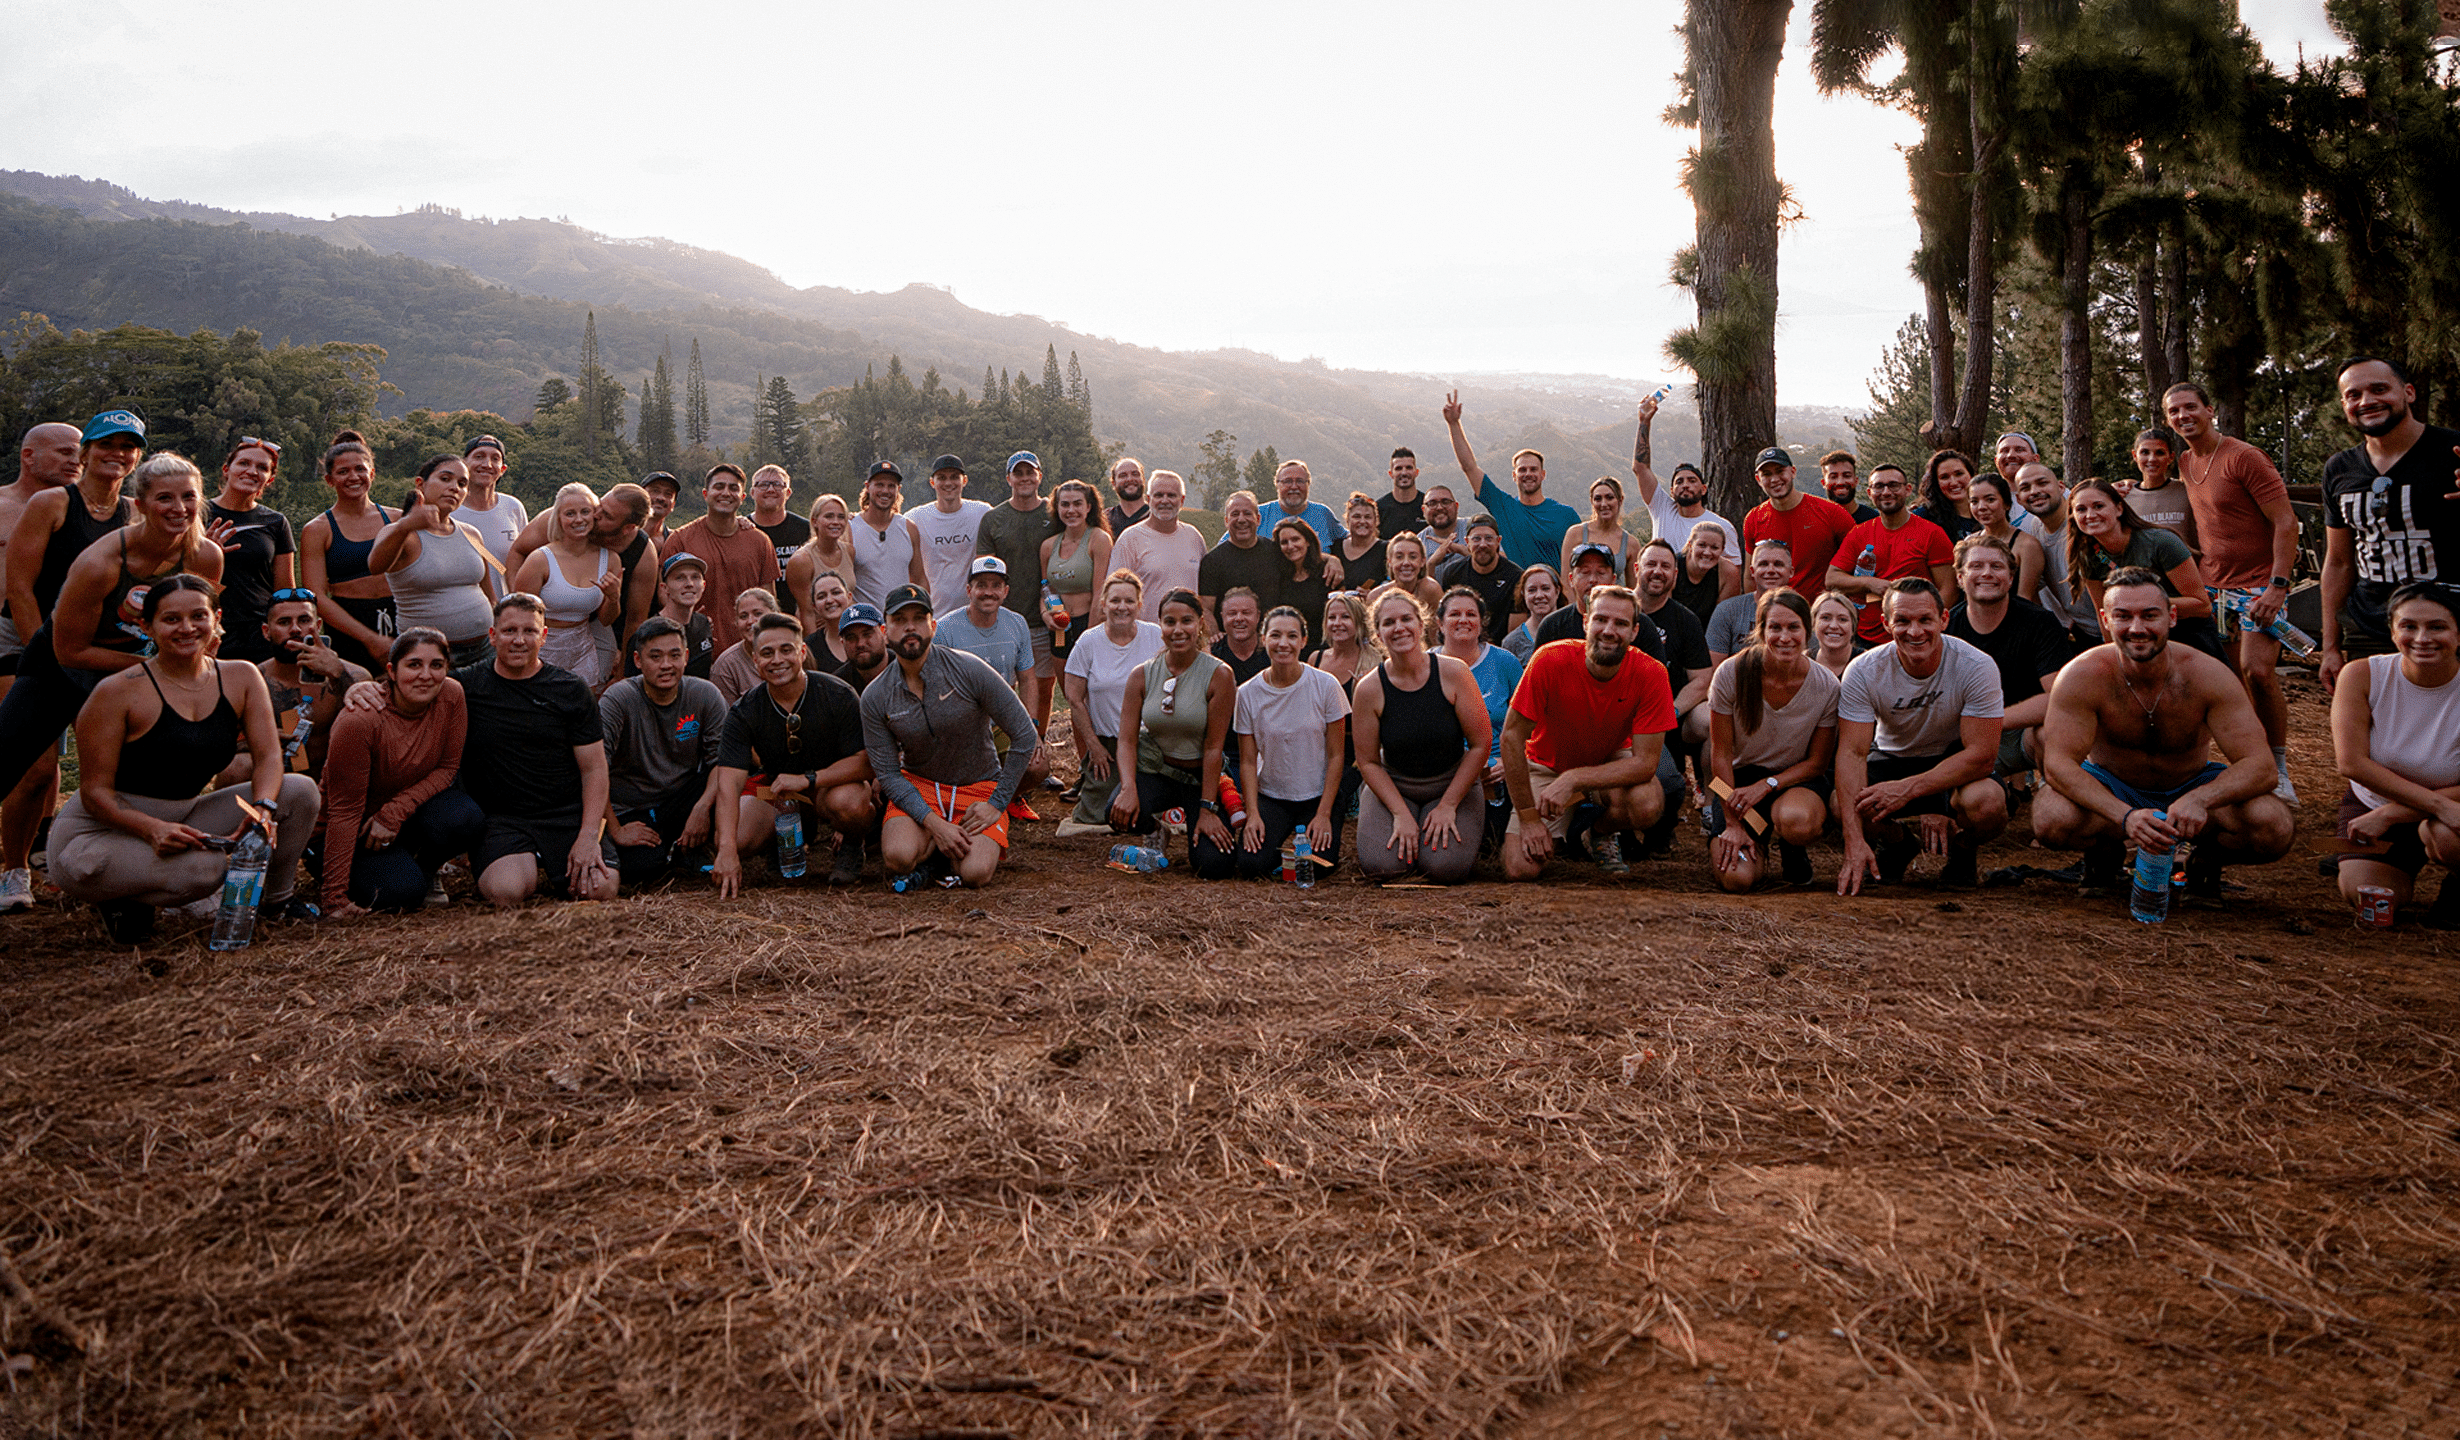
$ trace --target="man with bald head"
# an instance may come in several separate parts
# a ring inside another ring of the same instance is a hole
[[[4,594],[7,576],[5,544],[32,499],[42,493],[77,481],[81,468],[81,431],[71,423],[47,422],[32,426],[22,438],[19,453],[19,473],[16,481],[0,489],[0,594]],[[24,642],[10,616],[0,612],[0,695],[4,695],[16,672]]]

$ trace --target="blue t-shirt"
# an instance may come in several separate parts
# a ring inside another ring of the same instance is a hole
[[[1487,475],[1480,474],[1475,496],[1496,523],[1506,557],[1524,569],[1533,564],[1558,564],[1563,534],[1584,520],[1580,513],[1561,501],[1546,499],[1535,505],[1524,504],[1515,492],[1506,492]]]
[[[1317,533],[1321,545],[1329,552],[1346,538],[1346,531],[1334,513],[1324,503],[1311,501],[1297,517],[1305,520]],[[1274,527],[1282,519],[1290,515],[1277,499],[1260,505],[1259,535],[1269,541]]]
[[[1489,645],[1470,670],[1488,710],[1492,734],[1489,764],[1499,763],[1501,735],[1509,705],[1524,670],[1523,661],[1499,645]]]
[[[934,643],[973,654],[991,666],[1010,685],[1034,667],[1033,648],[1026,619],[1003,606],[993,626],[987,630],[978,627],[967,609],[953,610],[938,617]]]

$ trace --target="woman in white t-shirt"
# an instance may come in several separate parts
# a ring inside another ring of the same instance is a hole
[[[2418,873],[2430,862],[2445,866],[2447,874],[2423,923],[2437,929],[2460,928],[2460,893],[2449,873],[2460,861],[2460,591],[2428,583],[2403,586],[2390,596],[2386,611],[2397,652],[2349,664],[2338,677],[2331,705],[2337,769],[2349,782],[2339,813],[2339,835],[2366,849],[2339,855],[2339,885],[2343,896],[2355,904],[2360,886],[2389,889],[2399,907],[2411,902]]]
[[[1240,874],[1256,879],[1278,870],[1280,845],[1293,831],[1303,827],[1314,854],[1329,866],[1337,862],[1342,817],[1335,812],[1341,789],[1349,700],[1340,682],[1324,670],[1304,663],[1307,625],[1297,609],[1282,605],[1267,613],[1263,638],[1270,666],[1238,688],[1234,724],[1241,751],[1241,786],[1250,806],[1234,861]]]
[[[1812,606],[1788,586],[1761,592],[1749,645],[1718,666],[1709,689],[1711,772],[1732,790],[1722,804],[1724,827],[1709,846],[1718,885],[1735,894],[1750,891],[1765,870],[1761,839],[1776,843],[1786,884],[1801,886],[1813,878],[1805,847],[1818,838],[1827,823],[1837,736],[1838,677],[1812,659]],[[1756,833],[1747,817],[1761,821]]]
[[[1079,634],[1069,650],[1061,683],[1070,708],[1070,725],[1081,763],[1078,798],[1073,812],[1058,827],[1060,837],[1089,833],[1111,833],[1108,812],[1119,783],[1115,755],[1127,677],[1162,651],[1162,631],[1157,624],[1139,620],[1144,585],[1134,571],[1114,570],[1101,588],[1102,627]]]

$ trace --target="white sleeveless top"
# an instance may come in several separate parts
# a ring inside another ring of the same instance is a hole
[[[565,626],[592,620],[603,601],[603,593],[595,585],[581,586],[564,580],[559,561],[550,550],[546,576],[541,585],[539,598],[546,605],[549,620]],[[597,548],[598,566],[595,576],[602,578],[615,561],[611,552]]]
[[[859,510],[851,519],[848,533],[856,568],[855,600],[878,607],[884,604],[886,594],[900,584],[908,583],[914,554],[913,533],[902,515],[892,516],[884,537]]]
[[[915,524],[923,540],[926,579],[932,594],[935,614],[962,607],[967,603],[967,571],[975,554],[980,522],[990,507],[982,501],[965,500],[954,515],[939,510],[936,502],[927,502],[906,512],[904,517]],[[868,527],[858,518],[852,524]]]
[[[2460,678],[2431,689],[2411,683],[2402,672],[2397,654],[2368,657],[2368,685],[2372,727],[2369,742],[2370,757],[2392,771],[2432,790],[2460,785]],[[2390,799],[2352,781],[2350,790],[2370,808],[2388,804]]]

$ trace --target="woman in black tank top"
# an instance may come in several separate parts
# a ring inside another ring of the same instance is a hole
[[[229,845],[251,821],[240,804],[247,795],[267,817],[274,848],[260,909],[278,918],[290,910],[298,858],[311,838],[318,801],[313,781],[284,771],[269,693],[259,669],[244,662],[215,660],[210,651],[219,633],[216,588],[193,574],[178,574],[148,585],[137,620],[154,654],[101,681],[77,718],[82,783],[54,823],[49,875],[66,895],[103,906],[106,928],[116,942],[130,943],[150,933],[154,906],[184,904],[211,894],[221,885]],[[204,794],[199,793],[237,754],[244,740],[260,779]]]
[[[380,532],[399,516],[371,500],[375,471],[372,451],[356,431],[342,431],[323,457],[323,478],[336,494],[334,504],[302,528],[299,546],[300,584],[316,594],[328,635],[337,654],[374,672],[383,669],[397,625],[388,579],[369,571],[369,555]]]
[[[72,563],[49,621],[28,643],[19,678],[0,705],[0,792],[12,787],[48,752],[95,687],[111,673],[136,666],[147,644],[140,618],[147,590],[166,578],[188,573],[211,583],[222,575],[223,552],[204,535],[202,481],[195,465],[167,451],[149,458],[135,471],[134,521],[103,534]]]
[[[1356,758],[1363,782],[1356,847],[1362,872],[1383,880],[1415,873],[1440,884],[1460,883],[1470,875],[1484,830],[1482,777],[1491,740],[1491,723],[1475,678],[1464,661],[1427,649],[1428,616],[1418,599],[1399,591],[1388,591],[1377,599],[1370,619],[1386,659],[1355,685],[1353,706]]]

